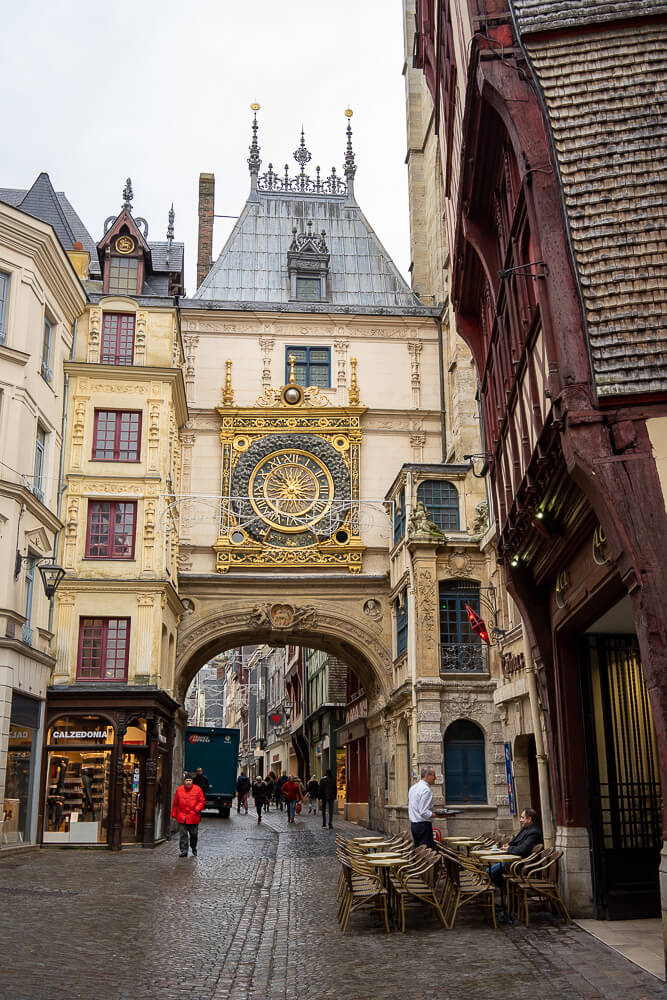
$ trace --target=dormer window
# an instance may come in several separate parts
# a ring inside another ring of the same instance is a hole
[[[132,295],[138,294],[138,283],[139,263],[137,259],[118,257],[111,257],[109,264],[109,285],[108,290],[109,294]]]
[[[318,235],[312,232],[312,222],[308,221],[305,232],[299,233],[296,227],[292,228],[293,238],[288,251],[287,258],[291,300],[314,302],[328,300],[328,274],[329,254],[325,238],[326,234],[324,230]]]
[[[321,301],[322,297],[321,290],[321,280],[319,277],[299,276],[297,273],[296,282],[296,299],[302,301]]]

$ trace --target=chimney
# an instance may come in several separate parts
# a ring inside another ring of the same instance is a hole
[[[72,249],[66,252],[77,274],[81,281],[86,281],[89,275],[90,256],[89,252],[85,251],[82,243],[77,241],[73,243]]]
[[[197,259],[197,286],[198,288],[212,267],[212,251],[214,208],[214,195],[215,179],[213,173],[200,173],[199,180],[199,206],[198,213],[199,221]]]

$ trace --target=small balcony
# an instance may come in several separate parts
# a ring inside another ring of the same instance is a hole
[[[489,646],[480,643],[452,643],[440,644],[440,674],[452,674],[489,673]]]

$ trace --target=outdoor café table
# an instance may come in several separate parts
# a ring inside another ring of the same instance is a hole
[[[521,860],[521,856],[514,854],[501,851],[473,851],[472,854],[482,862],[487,863],[489,872],[490,873],[492,865],[498,863],[509,863],[514,861]],[[501,901],[504,908],[505,905],[505,883],[503,879],[500,886]]]
[[[398,925],[396,919],[393,908],[393,899],[391,889],[390,870],[408,862],[408,858],[404,855],[385,853],[381,854],[369,855],[368,862],[374,867],[379,869],[384,886],[387,891],[387,898],[390,926],[396,929]]]

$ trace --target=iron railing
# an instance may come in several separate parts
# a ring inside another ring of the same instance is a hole
[[[452,643],[440,644],[440,673],[481,673],[488,672],[488,646],[481,643]]]

